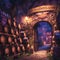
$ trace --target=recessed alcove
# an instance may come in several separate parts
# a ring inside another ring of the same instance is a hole
[[[50,48],[51,47],[51,43],[53,34],[52,30],[53,30],[52,26],[49,22],[45,21],[39,21],[41,22],[37,22],[34,26],[34,34],[35,32],[34,37],[35,35],[34,44],[36,49],[39,50],[46,50]]]

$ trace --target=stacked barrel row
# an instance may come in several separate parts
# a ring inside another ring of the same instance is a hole
[[[1,57],[7,56],[5,57],[10,56],[15,56],[19,54],[20,55],[27,53],[31,52],[30,51],[30,47],[29,40],[24,30],[22,29],[20,24],[17,24],[15,20],[8,19],[6,25],[2,26],[4,25],[0,22],[0,53]]]

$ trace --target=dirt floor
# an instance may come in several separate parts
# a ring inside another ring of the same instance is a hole
[[[47,57],[47,51],[43,50],[41,51],[35,52],[31,55],[27,57],[26,55],[25,57],[20,59],[21,60],[49,60]]]

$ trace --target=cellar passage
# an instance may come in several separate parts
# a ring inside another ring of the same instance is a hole
[[[50,23],[43,21],[42,22],[38,22],[35,27],[36,29],[35,28],[37,38],[38,48],[39,50],[44,49],[48,49],[50,47],[52,38],[52,25],[51,27]]]

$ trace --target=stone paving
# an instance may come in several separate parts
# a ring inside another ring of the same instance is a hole
[[[47,57],[47,52],[44,50],[36,52],[35,52],[31,55],[27,57],[22,58],[19,60],[49,60]]]

